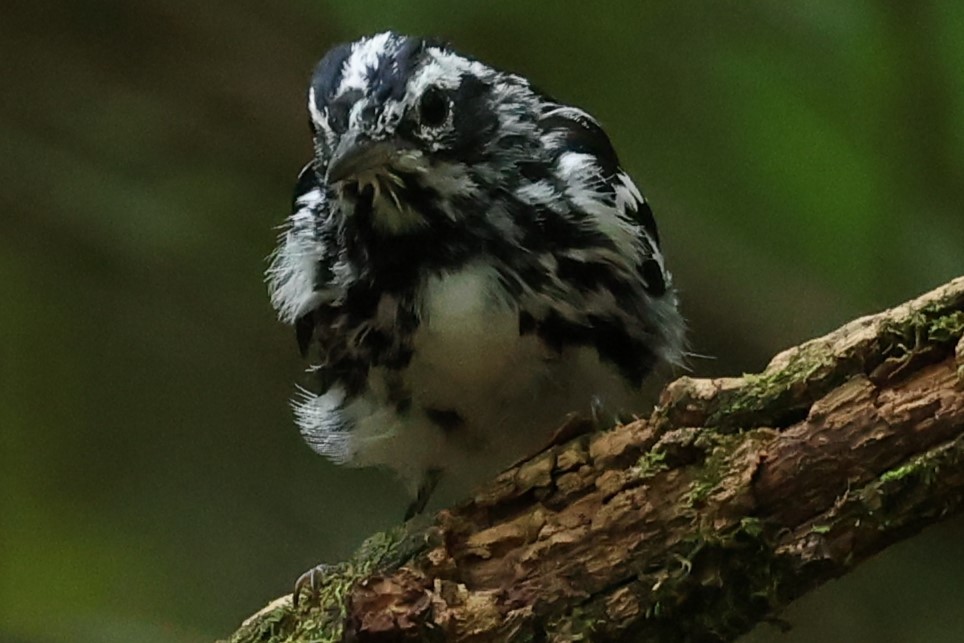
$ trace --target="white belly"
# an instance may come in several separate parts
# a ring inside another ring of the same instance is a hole
[[[520,391],[527,391],[547,385],[547,361],[553,357],[533,335],[519,337],[518,309],[505,292],[494,269],[484,265],[472,265],[457,273],[430,279],[426,284],[423,293],[422,322],[415,341],[415,351],[409,374],[409,384],[416,399],[427,405],[439,408],[453,408],[478,421],[487,420],[500,400],[513,397]]]
[[[458,272],[426,281],[422,293],[421,323],[415,337],[413,358],[404,375],[404,384],[412,396],[411,410],[398,416],[382,397],[388,389],[384,371],[375,369],[369,380],[370,392],[347,407],[354,421],[351,464],[389,466],[416,487],[426,469],[439,469],[469,484],[544,446],[568,412],[588,412],[594,395],[612,409],[632,408],[636,394],[628,390],[612,367],[599,361],[594,348],[569,347],[560,354],[547,348],[534,334],[519,335],[519,309],[503,289],[496,272],[487,265],[469,265]],[[456,412],[465,422],[456,429],[444,430],[427,419],[422,409]]]

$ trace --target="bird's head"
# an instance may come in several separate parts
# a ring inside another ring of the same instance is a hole
[[[525,166],[542,152],[536,122],[538,97],[523,78],[495,70],[434,41],[386,32],[333,48],[317,66],[309,89],[308,106],[315,147],[313,168],[319,182],[330,190],[345,216],[360,209],[370,213],[373,228],[382,233],[403,234],[432,225],[434,220],[453,222],[471,213],[471,204],[497,188],[504,191]]]

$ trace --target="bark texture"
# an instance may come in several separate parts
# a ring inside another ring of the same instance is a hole
[[[331,569],[316,601],[293,610],[290,597],[282,597],[246,621],[230,640],[235,643],[259,641],[731,641],[802,594],[849,569],[876,552],[963,508],[964,494],[964,276],[895,309],[853,321],[835,332],[778,354],[762,373],[714,380],[682,378],[668,385],[651,417],[601,433],[581,433],[578,420],[569,427],[578,436],[554,446],[508,470],[468,502],[441,512],[425,529],[404,528],[371,537],[353,559]]]

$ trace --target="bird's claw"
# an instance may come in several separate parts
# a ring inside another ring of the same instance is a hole
[[[590,409],[592,421],[595,426],[596,430],[603,430],[612,428],[619,423],[619,418],[613,413],[608,410],[604,401],[597,395],[592,395],[590,403]]]
[[[321,585],[332,569],[331,565],[323,564],[319,564],[299,576],[295,582],[292,595],[292,604],[295,609],[299,606],[299,599],[302,593],[307,590],[307,597],[309,601],[313,601],[317,599]]]

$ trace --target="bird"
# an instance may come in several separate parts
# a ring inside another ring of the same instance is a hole
[[[298,176],[291,209],[266,273],[271,302],[281,321],[294,327],[300,353],[307,361],[305,380],[292,403],[301,435],[314,450],[340,465],[394,470],[413,498],[405,519],[422,512],[440,479],[470,485],[545,444],[548,427],[556,426],[572,413],[641,411],[643,383],[658,366],[683,363],[685,327],[650,205],[621,166],[612,143],[597,120],[582,109],[553,99],[520,75],[491,67],[439,40],[386,31],[333,47],[314,68],[306,98],[313,154]]]

